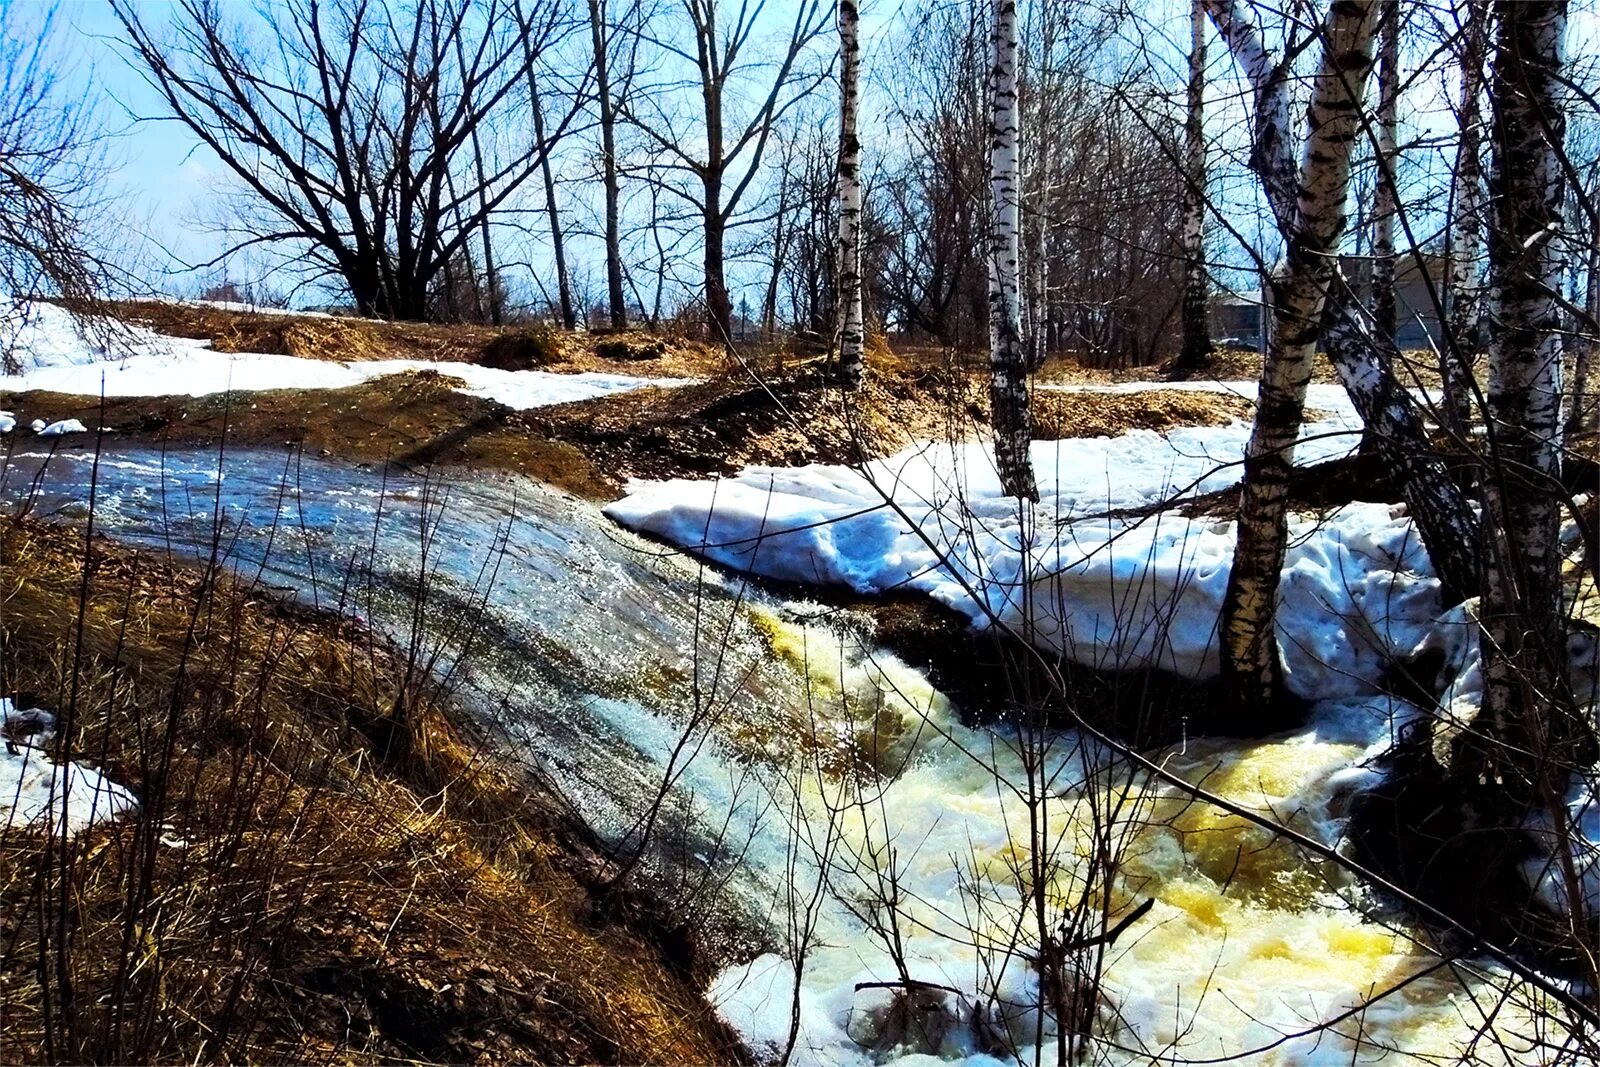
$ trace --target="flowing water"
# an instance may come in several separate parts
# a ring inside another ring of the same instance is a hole
[[[1226,1058],[1283,1063],[1502,1061],[1506,1048],[1472,1039],[1492,1012],[1513,1058],[1536,1060],[1527,1004],[1498,1005],[1504,977],[1477,967],[1446,968],[1334,864],[1313,861],[1246,821],[1164,790],[1077,736],[968,726],[921,674],[873,648],[863,620],[757,591],[611,526],[593,507],[526,480],[486,475],[448,482],[261,451],[162,453],[136,449],[10,456],[0,487],[11,508],[78,522],[91,514],[99,531],[176,558],[218,556],[241,573],[316,603],[359,614],[404,644],[417,640],[454,679],[456,699],[561,792],[621,855],[645,846],[646,866],[690,908],[735,916],[765,953],[724,970],[711,993],[758,1054],[782,1052],[798,1006],[797,1062],[884,1062],[923,1052],[947,1059],[1019,1056],[1054,1063],[1057,1044],[1032,966],[1041,936],[1086,901],[1117,919],[1149,899],[1151,908],[1104,952],[1104,1041],[1092,1051],[1109,1062]],[[1300,733],[1243,745],[1195,741],[1161,756],[1168,768],[1233,801],[1332,842],[1357,763],[1386,729],[1386,712],[1367,701]],[[934,985],[914,1026],[894,1022],[893,989],[856,986],[906,977]],[[805,945],[797,1002],[793,945]]]

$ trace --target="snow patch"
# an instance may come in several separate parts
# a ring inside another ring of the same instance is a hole
[[[1158,667],[1197,679],[1217,672],[1216,629],[1232,557],[1233,523],[1185,518],[1160,507],[1235,483],[1249,428],[1229,425],[1034,444],[1042,500],[1027,510],[1002,493],[985,445],[921,445],[865,466],[752,467],[720,481],[631,482],[627,496],[605,509],[611,518],[737,569],[787,581],[842,585],[864,594],[916,588],[960,611],[978,628],[1001,621],[1038,644],[1099,668]],[[1290,689],[1313,699],[1369,695],[1384,665],[1418,645],[1442,610],[1429,560],[1408,518],[1387,504],[1352,504],[1324,518],[1294,522],[1285,567],[1279,630]],[[1302,462],[1345,455],[1355,440],[1340,422],[1308,426],[1299,452]]]
[[[0,698],[0,733],[5,736],[0,748],[0,833],[46,822],[56,834],[71,835],[137,807],[130,792],[80,762],[70,761],[62,765],[52,761],[43,749],[55,735],[55,717],[42,709],[17,709],[9,698]]]
[[[205,341],[167,337],[110,320],[76,316],[53,304],[24,304],[0,297],[0,351],[8,352],[13,373],[0,376],[0,391],[45,390],[75,395],[119,397],[179,395],[200,396],[229,391],[350,388],[379,377],[411,371],[432,371],[462,382],[458,390],[521,410],[588,399],[650,386],[673,387],[690,384],[689,379],[651,378],[599,373],[560,374],[543,371],[506,371],[463,363],[404,359],[343,363],[276,354],[215,352]]]

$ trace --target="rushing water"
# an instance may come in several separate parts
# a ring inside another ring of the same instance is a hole
[[[755,591],[609,525],[593,507],[526,480],[483,475],[446,482],[263,451],[161,453],[131,450],[10,456],[0,487],[11,507],[73,521],[92,516],[98,530],[158,552],[201,559],[215,552],[236,570],[313,602],[360,614],[404,644],[416,637],[455,680],[457,698],[554,784],[606,841],[629,853],[655,797],[666,796],[646,853],[654,873],[709,908],[713,895],[773,952],[720,974],[711,992],[758,1053],[788,1044],[796,943],[804,944],[796,1060],[878,1062],[922,1050],[949,1060],[1014,1050],[1054,1062],[1053,1019],[1038,1012],[1039,983],[1024,957],[1038,950],[1041,913],[1049,927],[1088,897],[1116,917],[1151,899],[1149,911],[1104,952],[1107,1040],[1094,1051],[1112,1062],[1239,1056],[1250,1062],[1436,1062],[1465,1054],[1505,981],[1491,972],[1445,969],[1334,864],[1313,862],[1251,824],[1153,785],[1122,762],[1069,734],[1041,736],[965,726],[923,676],[873,649],[861,621]],[[1240,746],[1196,741],[1162,756],[1169,768],[1229,799],[1333,841],[1350,772],[1384,725],[1353,711],[1298,734]],[[910,977],[937,985],[926,1020],[901,1034],[883,1020],[890,991],[857,985],[898,979],[893,943]],[[1502,1031],[1522,1038],[1527,1012],[1517,1003],[1497,1010]],[[1497,1061],[1505,1051],[1491,1043],[1470,1046],[1474,1059]],[[1096,860],[1117,865],[1109,884],[1087,878]],[[1029,808],[1029,782],[1047,799]]]

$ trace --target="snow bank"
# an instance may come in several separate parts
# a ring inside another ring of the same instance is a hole
[[[496,401],[517,410],[581,400],[650,386],[673,387],[689,383],[682,379],[658,379],[598,373],[562,374],[538,371],[505,371],[462,363],[396,359],[345,364],[276,354],[219,354],[196,343],[161,354],[136,355],[113,362],[41,368],[24,374],[0,377],[0,390],[19,391],[41,389],[71,394],[116,396],[205,395],[229,391],[348,388],[384,376],[411,371],[433,371],[464,382],[459,391]]]
[[[463,381],[460,391],[521,410],[588,399],[650,386],[673,387],[688,384],[686,379],[650,378],[598,373],[561,374],[541,371],[505,371],[462,363],[404,359],[342,363],[275,354],[214,352],[205,341],[164,337],[145,329],[99,319],[82,319],[53,304],[21,305],[5,297],[0,303],[0,351],[8,352],[14,374],[0,375],[0,391],[44,390],[79,395],[121,397],[176,395],[199,396],[229,391],[347,388],[387,375],[411,371],[433,371]]]
[[[636,482],[606,513],[628,527],[658,536],[732,567],[786,581],[842,585],[870,594],[901,588],[919,589],[963,613],[979,628],[1001,619],[1035,642],[1102,668],[1156,666],[1195,678],[1216,672],[1215,631],[1232,557],[1232,523],[1187,519],[1169,512],[1125,514],[1236,483],[1248,428],[1237,425],[1034,444],[1042,500],[1025,512],[1002,493],[985,445],[924,445],[864,466],[751,467],[724,481]],[[1384,662],[1419,643],[1442,609],[1428,559],[1409,521],[1386,505],[1356,503],[1319,522],[1296,522],[1286,563],[1279,626],[1290,688],[1310,698],[1369,694]],[[1301,462],[1347,454],[1355,441],[1350,425],[1342,419],[1308,426],[1300,451]]]
[[[136,802],[129,792],[80,762],[54,763],[42,749],[55,732],[55,717],[39,709],[16,709],[9,698],[0,698],[0,733],[6,737],[0,748],[0,833],[42,823],[53,824],[55,832],[70,835],[136,807]]]

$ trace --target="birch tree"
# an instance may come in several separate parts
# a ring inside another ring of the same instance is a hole
[[[990,95],[990,161],[992,200],[989,261],[989,321],[991,368],[991,414],[998,472],[1006,495],[1037,501],[1038,493],[1030,453],[1032,435],[1027,382],[1027,358],[1022,341],[1019,296],[1019,230],[1017,61],[1018,35],[1016,0],[992,0]]]
[[[1183,220],[1184,288],[1182,311],[1182,345],[1177,365],[1182,372],[1192,373],[1208,366],[1212,355],[1208,317],[1209,298],[1204,236],[1207,173],[1206,160],[1206,138],[1203,124],[1206,50],[1205,37],[1205,13],[1203,0],[1192,0],[1190,18],[1190,44],[1185,127],[1185,194]]]
[[[859,387],[864,373],[864,331],[861,256],[862,194],[860,176],[861,147],[857,132],[860,69],[859,12],[856,0],[838,0],[837,15],[840,40],[840,142],[838,159],[839,247],[839,333],[838,364],[840,380],[848,388]]]
[[[1374,338],[1354,310],[1335,257],[1328,257],[1324,265],[1334,278],[1330,290],[1337,299],[1328,310],[1322,342],[1344,388],[1396,482],[1439,575],[1447,598],[1460,599],[1476,594],[1482,579],[1477,527],[1473,509],[1425,437],[1423,414],[1393,372],[1394,346]],[[1260,178],[1268,203],[1286,240],[1294,241],[1299,215],[1299,180],[1295,166],[1288,65],[1266,48],[1257,29],[1233,0],[1206,0],[1207,12],[1254,90],[1254,139],[1249,162]],[[1335,4],[1332,15],[1348,13],[1348,5]],[[1277,317],[1270,322],[1272,335],[1277,333]]]
[[[1448,251],[1447,307],[1449,328],[1441,352],[1441,378],[1445,388],[1447,417],[1453,420],[1458,431],[1464,431],[1469,421],[1473,390],[1472,371],[1480,336],[1479,308],[1480,302],[1479,262],[1483,247],[1482,109],[1480,104],[1488,22],[1487,0],[1466,0],[1460,52],[1459,138],[1451,185]]]
[[[1375,331],[1381,340],[1393,342],[1397,331],[1395,226],[1397,210],[1397,142],[1398,126],[1400,9],[1399,0],[1386,0],[1379,33],[1377,73],[1378,100],[1376,129],[1377,151],[1377,172],[1372,221],[1372,309]]]
[[[1490,186],[1493,222],[1489,237],[1489,284],[1495,313],[1490,320],[1487,410],[1494,471],[1483,483],[1485,578],[1480,614],[1485,689],[1483,710],[1466,742],[1479,754],[1462,769],[1483,781],[1505,783],[1526,798],[1563,797],[1567,772],[1593,742],[1564,690],[1565,642],[1562,620],[1559,484],[1563,330],[1560,294],[1564,266],[1561,230],[1567,178],[1559,160],[1566,121],[1559,98],[1567,4],[1562,0],[1525,0],[1497,5],[1497,35],[1492,87],[1494,148]]]
[[[1374,0],[1334,2],[1324,24],[1321,62],[1313,84],[1303,156],[1297,178],[1277,173],[1273,182],[1295,191],[1293,213],[1286,231],[1286,267],[1274,290],[1271,339],[1261,372],[1256,420],[1246,451],[1236,550],[1223,606],[1223,665],[1227,685],[1247,715],[1264,713],[1277,688],[1278,664],[1274,620],[1277,594],[1286,547],[1288,482],[1328,291],[1334,279],[1334,264],[1344,227],[1352,145],[1357,134],[1366,82],[1372,66],[1372,41],[1380,5]],[[1233,25],[1241,25],[1230,5],[1214,4]],[[1257,114],[1258,123],[1280,119],[1280,113]]]

